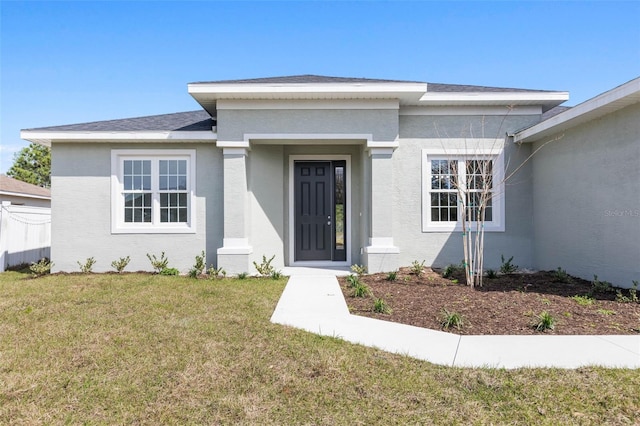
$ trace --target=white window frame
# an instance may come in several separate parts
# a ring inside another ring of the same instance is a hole
[[[460,217],[462,210],[458,208],[458,218],[457,222],[449,221],[431,221],[431,160],[452,160],[456,161],[489,159],[493,160],[493,178],[492,215],[492,220],[484,222],[484,230],[488,232],[505,232],[505,195],[504,172],[504,149],[497,150],[484,148],[470,149],[457,149],[431,148],[422,150],[422,232],[448,232],[463,231]],[[473,231],[477,222],[468,222]]]
[[[175,234],[196,232],[195,196],[196,190],[196,150],[160,149],[118,149],[111,151],[111,233],[116,234],[159,234],[170,233]],[[124,222],[124,180],[123,176],[125,160],[151,160],[152,190],[152,222],[144,223],[137,222],[133,223]],[[171,223],[160,222],[160,191],[158,187],[159,177],[159,160],[187,160],[187,222]]]

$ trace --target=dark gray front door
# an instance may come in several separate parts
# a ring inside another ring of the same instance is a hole
[[[302,161],[294,163],[295,247],[295,261],[332,260],[332,223],[333,215],[331,161]]]

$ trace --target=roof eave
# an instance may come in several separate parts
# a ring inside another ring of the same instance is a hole
[[[103,131],[50,131],[22,130],[20,136],[22,139],[42,145],[50,147],[52,142],[60,141],[71,142],[163,142],[168,141],[177,142],[181,141],[190,142],[215,142],[217,139],[217,134],[214,130],[210,131]]]
[[[637,78],[622,85],[601,94],[535,125],[517,132],[514,136],[514,142],[520,143],[529,142],[534,142],[540,139],[565,130],[585,122],[590,121],[623,108],[632,104],[640,102],[640,78]]]
[[[47,200],[51,201],[51,196],[47,196],[31,194],[18,192],[4,191],[0,190],[0,195],[17,197],[26,198],[38,199]]]
[[[496,93],[478,92],[462,92],[458,93],[442,92],[427,92],[420,98],[419,105],[510,105],[514,106],[519,105],[541,105],[544,112],[568,100],[569,96],[569,92],[500,92]]]

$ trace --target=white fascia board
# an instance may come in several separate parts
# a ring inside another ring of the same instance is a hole
[[[188,85],[188,92],[191,94],[217,94],[224,98],[224,95],[242,95],[271,94],[275,95],[292,94],[310,94],[314,93],[333,94],[358,93],[362,94],[407,93],[424,93],[427,89],[427,83],[326,83],[310,84],[306,83],[290,84],[277,84],[273,83],[253,84],[243,84],[193,83]]]
[[[599,95],[531,127],[516,133],[514,138],[514,142],[529,142],[537,140],[540,137],[564,130],[578,124],[591,120],[629,105],[640,101],[640,77]]]
[[[560,103],[569,99],[569,92],[480,92],[448,93],[436,92],[432,93],[426,92],[420,99],[419,104],[423,105],[474,104],[490,103],[488,104],[498,103],[508,105],[528,104],[538,102],[542,103],[551,102],[556,102]]]
[[[532,115],[538,115],[542,114],[542,107],[538,105],[506,106],[488,105],[477,105],[473,106],[465,105],[435,105],[431,106],[408,106],[400,108],[399,113],[400,116],[509,116]]]
[[[217,101],[216,106],[216,110],[333,110],[354,109],[361,110],[388,109],[399,110],[399,102],[397,99],[347,100],[331,100],[327,99],[311,100],[252,100],[230,99],[222,99]]]
[[[138,132],[120,131],[115,131],[111,132],[105,131],[94,132],[78,131],[34,131],[24,130],[19,134],[22,139],[48,146],[54,141],[110,142],[113,141],[144,141],[148,142],[173,140],[178,141],[190,141],[215,142],[217,139],[217,134],[211,131],[142,131]]]
[[[30,194],[24,193],[20,193],[0,190],[0,195],[10,196],[23,198],[38,199],[47,200],[51,200],[51,196],[45,196]]]

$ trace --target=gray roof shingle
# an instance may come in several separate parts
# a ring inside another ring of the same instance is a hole
[[[190,84],[268,84],[295,84],[350,83],[418,83],[427,84],[427,92],[444,92],[449,93],[464,92],[549,92],[548,90],[542,90],[509,88],[485,86],[433,83],[428,83],[417,81],[395,80],[360,78],[337,77],[314,75],[296,75],[292,76],[287,76],[249,79],[228,80],[195,82]]]
[[[203,110],[131,118],[91,122],[57,126],[44,127],[24,130],[31,131],[112,131],[199,131],[211,130],[212,126],[216,125],[215,120],[211,118],[207,112]]]
[[[543,113],[541,117],[541,121],[544,121],[552,117],[568,110],[572,108],[571,107],[565,106],[557,106]]]

